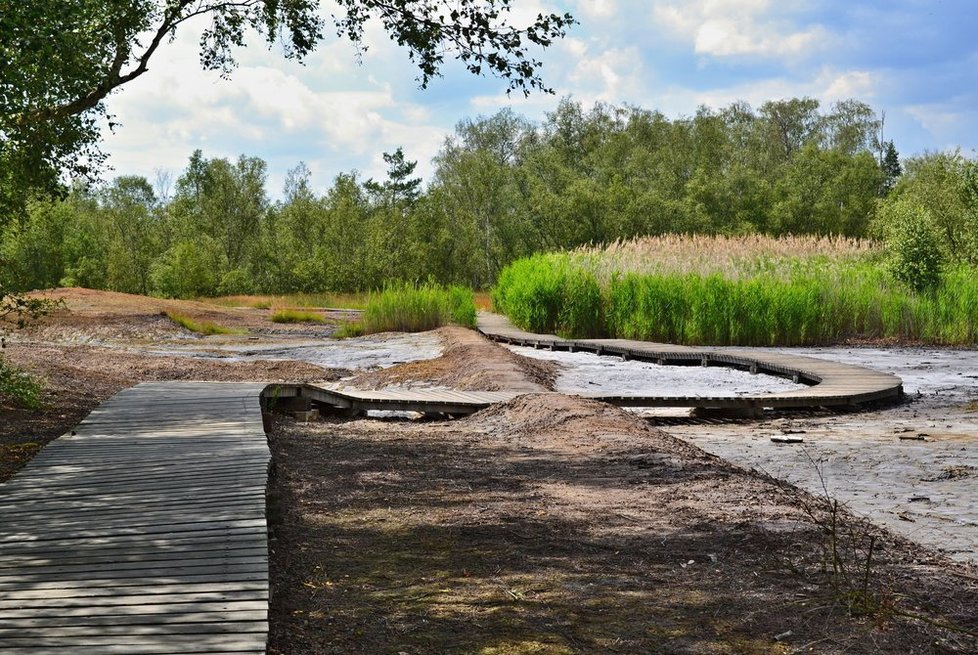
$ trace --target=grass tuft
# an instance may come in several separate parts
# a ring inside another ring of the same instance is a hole
[[[42,404],[41,400],[43,389],[41,382],[24,370],[7,362],[4,358],[0,356],[0,401],[9,401],[18,406],[33,410],[40,409]]]
[[[290,309],[278,309],[271,315],[270,320],[277,323],[324,323],[325,320],[323,316],[315,312]]]
[[[363,335],[365,330],[363,321],[359,320],[352,320],[340,324],[331,336],[338,339],[355,338]]]
[[[185,315],[175,312],[167,311],[166,314],[169,319],[188,330],[203,335],[236,334],[241,334],[245,331],[226,327],[210,321],[197,321]]]
[[[424,331],[451,324],[474,328],[476,321],[476,310],[473,290],[456,286],[446,287],[431,283],[417,285],[398,283],[389,285],[383,291],[369,295],[363,317],[364,333],[392,331],[413,332]]]

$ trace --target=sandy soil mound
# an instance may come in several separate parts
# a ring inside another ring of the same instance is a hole
[[[472,653],[518,655],[621,653],[784,655],[791,653],[977,653],[974,639],[896,614],[906,610],[975,630],[978,588],[968,583],[970,572],[840,513],[836,533],[848,572],[862,571],[866,534],[874,537],[874,552],[865,588],[870,617],[848,609],[863,587],[861,572],[843,584],[825,569],[825,549],[830,542],[823,505],[808,494],[724,462],[670,436],[611,406],[539,392],[452,422],[395,422],[371,420],[301,424],[278,419],[270,438],[277,470],[270,491],[272,605],[270,654]]]
[[[395,385],[409,385],[414,382],[438,385],[460,390],[480,391],[512,390],[526,392],[537,392],[551,390],[559,369],[557,364],[522,357],[490,341],[477,332],[459,327],[444,327],[436,331],[445,343],[441,358],[408,363],[382,370],[365,373],[353,379],[349,385],[360,388],[375,389]]]

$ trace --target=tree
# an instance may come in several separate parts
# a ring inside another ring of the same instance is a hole
[[[407,161],[404,156],[402,148],[398,147],[394,153],[383,153],[383,159],[388,165],[387,181],[379,183],[369,178],[364,184],[365,189],[378,198],[379,202],[383,205],[391,207],[404,203],[410,206],[416,202],[421,192],[421,178],[411,178],[418,161]]]
[[[876,137],[882,126],[882,122],[877,118],[874,110],[867,104],[852,98],[834,103],[831,113],[825,118],[826,128],[826,136],[830,147],[851,155],[863,150],[869,150],[873,147]]]
[[[885,197],[891,191],[902,173],[902,168],[900,163],[898,154],[895,148],[892,140],[886,142],[884,149],[884,153],[880,165],[883,176],[883,180],[881,187],[880,196]]]
[[[935,289],[939,283],[945,256],[942,246],[940,233],[927,209],[911,199],[904,198],[886,204],[882,207],[878,221],[882,229],[889,258],[889,267],[893,275],[916,291],[921,292]]]
[[[892,191],[883,201],[885,205],[904,200],[911,201],[926,211],[933,226],[937,229],[942,241],[942,246],[949,257],[974,263],[978,261],[978,201],[975,163],[956,150],[930,153],[907,159],[902,173]]]
[[[235,65],[233,49],[242,46],[248,31],[262,35],[271,44],[281,43],[286,58],[302,60],[322,42],[327,27],[316,0],[34,0],[0,3],[0,203],[0,221],[24,206],[31,192],[56,190],[61,172],[88,175],[100,164],[98,120],[106,115],[104,100],[110,93],[145,74],[163,41],[173,38],[183,24],[193,20],[211,20],[200,41],[201,66],[229,75]],[[458,59],[473,74],[489,73],[507,81],[509,91],[548,90],[539,75],[540,61],[531,56],[531,49],[546,48],[575,22],[571,14],[540,14],[527,26],[513,26],[508,18],[513,0],[334,0],[337,7],[331,19],[338,38],[346,38],[363,51],[366,25],[378,20],[391,38],[404,48],[419,70],[418,81],[423,89],[438,73],[447,55]]]
[[[435,159],[436,168],[433,186],[439,189],[438,197],[453,220],[453,229],[459,241],[468,242],[459,245],[458,252],[465,252],[471,274],[470,283],[477,287],[490,285],[500,269],[516,257],[532,252],[536,240],[522,197],[518,175],[522,141],[531,129],[527,121],[508,110],[503,110],[492,116],[462,121],[456,127],[456,135],[448,138]],[[478,243],[478,251],[465,246]]]
[[[106,267],[107,284],[112,289],[131,293],[148,294],[150,290],[149,268],[158,251],[158,223],[155,211],[157,200],[150,184],[145,178],[136,176],[117,177],[101,195],[101,207],[106,225],[109,230]]]
[[[786,162],[807,143],[818,140],[822,119],[818,112],[819,102],[813,98],[806,98],[775,101],[768,101],[761,106],[760,113],[767,126],[768,134],[768,146],[775,162]]]

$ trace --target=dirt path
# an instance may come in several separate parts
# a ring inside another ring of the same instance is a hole
[[[558,365],[517,355],[488,341],[475,331],[457,327],[445,327],[435,331],[443,341],[443,354],[435,359],[413,362],[391,368],[363,373],[354,377],[348,384],[357,388],[375,389],[397,385],[436,385],[458,390],[479,391],[499,391],[504,390],[530,393],[551,390],[559,369]]]
[[[726,463],[672,437],[615,408],[553,394],[533,394],[456,422],[389,422],[374,420],[301,424],[277,421],[271,439],[276,468],[272,490],[272,653],[421,653],[538,654],[595,653],[915,653],[974,652],[978,644],[893,615],[894,610],[925,610],[975,629],[978,589],[966,569],[953,569],[910,544],[877,531],[866,599],[878,614],[852,617],[845,604],[860,594],[821,569],[828,537],[808,512],[829,524],[813,497]],[[846,521],[836,531],[851,576],[866,559],[867,527]]]

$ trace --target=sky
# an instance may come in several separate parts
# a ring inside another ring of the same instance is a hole
[[[384,178],[383,153],[402,147],[408,160],[418,160],[416,172],[429,181],[432,171],[431,161],[461,119],[490,115],[505,107],[539,122],[567,96],[589,107],[597,102],[657,109],[672,118],[692,115],[700,105],[717,108],[742,100],[758,108],[764,101],[806,96],[818,99],[825,110],[838,100],[856,98],[885,113],[884,138],[893,140],[902,157],[954,147],[973,158],[978,146],[978,1],[962,0],[513,0],[512,22],[526,25],[538,12],[571,12],[578,21],[565,38],[535,56],[543,61],[542,77],[555,94],[505,94],[506,83],[491,77],[475,77],[453,62],[424,90],[418,89],[417,70],[377,24],[367,29],[363,54],[326,29],[327,39],[302,65],[282,58],[281,51],[257,38],[236,53],[239,65],[228,81],[199,67],[197,43],[204,23],[184,24],[175,41],[158,50],[147,73],[111,95],[106,107],[120,125],[103,142],[112,168],[105,176],[140,174],[154,182],[161,172],[175,179],[198,147],[206,158],[256,156],[268,162],[270,196],[279,198],[286,173],[302,161],[311,171],[313,187],[322,193],[338,174],[356,170],[365,178]]]

